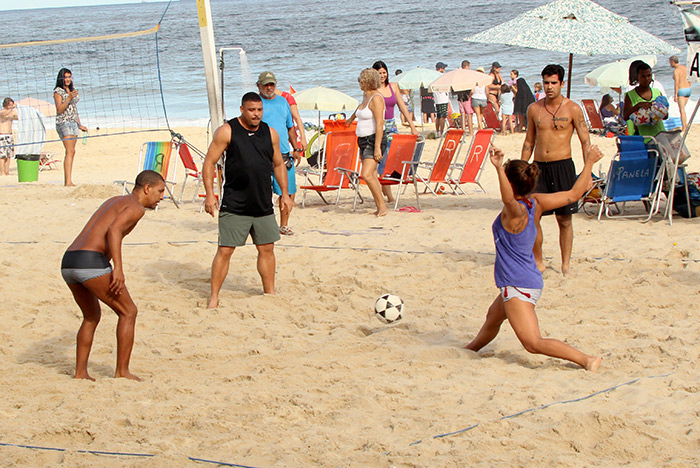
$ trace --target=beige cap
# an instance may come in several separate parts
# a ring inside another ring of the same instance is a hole
[[[271,72],[267,71],[263,71],[259,76],[256,84],[265,85],[273,83],[276,84],[277,82],[275,75]]]

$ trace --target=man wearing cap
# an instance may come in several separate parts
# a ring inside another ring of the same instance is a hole
[[[303,148],[297,146],[297,137],[290,107],[286,99],[276,94],[276,85],[277,81],[275,75],[269,71],[264,71],[259,76],[257,82],[259,93],[263,103],[263,112],[262,121],[275,129],[280,136],[279,140],[280,150],[287,169],[289,197],[294,201],[296,191],[295,168],[295,161],[297,165],[300,161]],[[280,235],[293,235],[294,233],[289,226],[289,219],[291,210],[282,210],[282,201],[280,185],[274,176],[272,180],[274,194],[280,195]]]
[[[438,135],[442,135],[447,117],[448,109],[449,97],[447,92],[433,91],[436,110],[436,115],[435,124]],[[438,62],[435,67],[438,72],[444,73],[447,66],[448,65],[442,62]]]

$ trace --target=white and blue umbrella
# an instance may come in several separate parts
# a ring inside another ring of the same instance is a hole
[[[585,83],[593,86],[597,86],[605,88],[620,88],[629,86],[629,68],[632,62],[640,59],[653,68],[657,61],[656,55],[643,55],[608,63],[597,68],[592,71],[585,76]]]
[[[419,67],[409,70],[391,78],[390,81],[398,84],[401,89],[417,89],[424,86],[426,88],[443,74],[437,71]]]
[[[566,96],[570,95],[571,73],[573,54],[586,55],[617,55],[628,56],[638,54],[672,54],[681,52],[677,48],[663,41],[630,23],[628,19],[612,12],[589,0],[557,0],[524,13],[511,20],[475,35],[464,38],[470,42],[503,44],[569,53],[569,76]]]

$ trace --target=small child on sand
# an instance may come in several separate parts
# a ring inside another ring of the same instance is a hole
[[[494,274],[500,293],[489,308],[486,319],[475,339],[464,348],[474,351],[478,351],[493,340],[499,332],[501,325],[507,318],[520,341],[528,352],[569,360],[592,372],[596,371],[601,362],[601,358],[585,354],[558,340],[542,338],[534,308],[543,288],[542,274],[537,267],[532,249],[535,241],[536,231],[535,221],[546,211],[570,204],[581,197],[592,182],[591,175],[593,165],[604,156],[596,146],[591,146],[584,168],[571,190],[547,194],[533,193],[539,174],[538,166],[522,160],[510,160],[503,166],[503,152],[496,148],[491,149],[490,160],[497,170],[501,196],[504,208],[492,225],[496,250]]]

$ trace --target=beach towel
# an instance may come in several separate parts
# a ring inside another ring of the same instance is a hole
[[[15,154],[40,154],[46,135],[46,130],[39,111],[31,107],[27,106],[17,105],[18,120],[15,127],[17,136]]]

